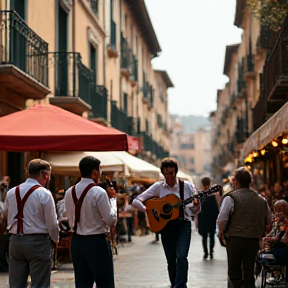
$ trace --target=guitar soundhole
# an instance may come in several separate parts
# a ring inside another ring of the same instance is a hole
[[[170,214],[172,210],[172,206],[169,204],[167,203],[163,205],[162,210],[164,214]]]

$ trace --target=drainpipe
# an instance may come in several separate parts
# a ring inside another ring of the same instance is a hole
[[[106,19],[105,15],[106,17],[105,1],[101,2],[103,3],[103,26],[105,33],[103,45],[103,83],[105,84],[103,84],[106,88],[106,45],[107,41],[106,30],[107,32],[106,25]]]
[[[72,52],[75,52],[75,21],[76,17],[75,12],[76,12],[75,1],[77,0],[74,0],[72,4]]]

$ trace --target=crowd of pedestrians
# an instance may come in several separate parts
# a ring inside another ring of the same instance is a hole
[[[41,159],[34,159],[28,163],[28,176],[25,182],[9,190],[9,176],[0,180],[0,271],[9,271],[9,284],[11,288],[26,287],[28,276],[31,277],[32,287],[50,287],[51,270],[56,269],[57,247],[63,238],[68,239],[75,276],[75,287],[83,288],[96,286],[100,288],[114,288],[113,253],[117,255],[117,246],[126,242],[132,242],[135,235],[148,235],[150,230],[155,232],[155,242],[161,240],[167,263],[167,270],[172,288],[187,288],[189,263],[188,259],[191,237],[191,221],[195,220],[198,231],[202,238],[203,260],[214,259],[215,236],[217,232],[220,243],[226,248],[228,261],[227,282],[228,288],[246,288],[255,287],[255,278],[259,275],[260,255],[272,254],[275,263],[288,267],[288,180],[282,183],[276,182],[270,190],[266,183],[256,191],[253,187],[253,176],[247,167],[237,168],[230,178],[229,185],[224,186],[221,202],[215,196],[203,197],[195,197],[199,192],[194,185],[186,181],[182,181],[177,178],[178,164],[174,158],[163,158],[160,169],[165,179],[146,186],[140,183],[134,183],[126,189],[118,188],[117,184],[110,176],[99,184],[100,174],[100,160],[87,155],[79,163],[80,178],[69,189],[52,193],[48,189],[52,171],[51,164]],[[209,191],[212,183],[210,177],[203,177],[201,181],[200,191]],[[152,215],[150,206],[152,202],[154,206]],[[5,264],[2,259],[10,259]]]

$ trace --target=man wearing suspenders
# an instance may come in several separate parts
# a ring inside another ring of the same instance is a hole
[[[51,167],[49,163],[41,159],[34,159],[29,162],[28,167],[28,177],[26,181],[18,186],[9,190],[6,197],[5,204],[8,224],[7,228],[11,235],[9,249],[9,288],[21,288],[27,287],[27,281],[29,274],[31,275],[32,287],[42,288],[46,288],[50,287],[51,266],[51,240],[57,245],[59,233],[54,201],[51,192],[45,188],[48,184],[51,174]]]
[[[112,252],[107,236],[110,228],[116,224],[117,218],[116,191],[112,188],[107,188],[106,192],[102,187],[96,185],[100,176],[100,162],[96,157],[88,156],[82,159],[79,164],[79,168],[81,175],[81,179],[79,183],[69,188],[65,195],[65,201],[66,217],[68,217],[69,224],[72,229],[71,253],[75,276],[75,288],[91,288],[95,282],[98,288],[115,288]]]

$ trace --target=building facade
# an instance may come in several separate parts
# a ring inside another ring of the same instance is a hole
[[[179,119],[175,116],[171,116],[170,154],[173,157],[178,160],[179,169],[192,177],[194,182],[199,186],[199,182],[202,176],[211,176],[211,134],[210,127],[206,127],[200,128],[196,131],[192,133],[184,133],[182,125]]]
[[[217,93],[217,110],[210,114],[214,124],[212,140],[213,165],[212,173],[220,179],[225,178],[237,166],[247,165],[254,174],[255,188],[259,188],[261,184],[266,183],[271,185],[277,181],[281,182],[288,177],[286,162],[288,158],[287,151],[287,110],[286,106],[287,98],[287,69],[285,63],[288,56],[286,46],[288,23],[286,18],[280,32],[275,32],[263,26],[251,12],[246,0],[237,0],[234,24],[243,30],[241,43],[227,46],[224,67],[224,73],[230,79],[225,88]]]
[[[154,57],[158,57],[161,49],[143,0],[81,0],[77,1],[67,0],[0,0],[1,22],[3,28],[0,33],[0,117],[28,108],[35,104],[52,104],[98,123],[126,132],[138,145],[132,152],[143,159],[156,164],[169,153],[168,87],[174,87],[166,71],[154,71],[151,62]],[[34,153],[22,153],[3,151],[0,154],[0,176],[11,175],[11,185],[21,182],[25,176],[25,165],[30,158],[35,156]]]

